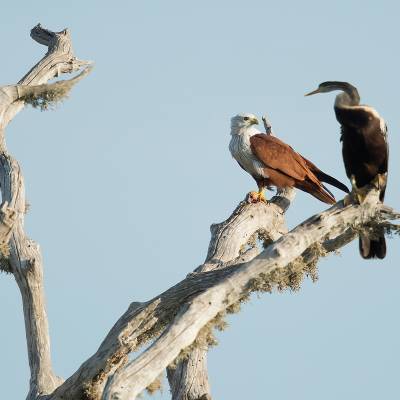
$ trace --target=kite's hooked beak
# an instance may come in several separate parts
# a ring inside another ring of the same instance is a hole
[[[259,123],[258,119],[255,117],[254,117],[250,119],[251,124],[253,124],[258,125]]]
[[[319,88],[315,90],[304,95],[306,96],[310,96],[316,94],[321,93],[321,92],[320,88]]]

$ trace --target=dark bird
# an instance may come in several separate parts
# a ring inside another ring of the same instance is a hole
[[[261,133],[255,126],[259,122],[253,114],[239,114],[231,119],[231,140],[229,146],[230,152],[242,168],[254,178],[258,186],[259,192],[251,192],[249,197],[252,202],[265,201],[264,189],[274,186],[280,189],[294,187],[307,192],[321,201],[330,204],[336,203],[332,193],[321,182],[326,182],[348,193],[347,187],[339,181],[323,172],[311,162],[298,153],[291,147],[273,135],[270,128],[268,134]]]
[[[318,88],[305,96],[339,90],[343,92],[336,96],[334,107],[337,120],[341,126],[342,152],[346,173],[352,184],[352,194],[360,204],[365,198],[366,191],[361,189],[367,185],[374,185],[379,191],[379,199],[383,202],[386,188],[388,167],[387,125],[374,108],[366,105],[360,105],[360,97],[356,88],[347,82],[329,81],[320,84]],[[359,243],[359,248],[361,256],[366,259],[373,258],[384,258],[386,254],[386,245],[383,228],[376,232],[360,234]]]

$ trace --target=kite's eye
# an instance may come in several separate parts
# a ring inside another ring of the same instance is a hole
[[[245,121],[249,120],[249,117],[245,117],[243,118]]]

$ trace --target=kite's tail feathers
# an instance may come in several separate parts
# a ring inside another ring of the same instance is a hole
[[[345,193],[349,193],[349,190],[346,185],[345,185],[339,181],[335,178],[319,170],[317,171],[313,171],[317,178],[321,181],[329,184],[345,192]]]
[[[327,192],[334,198],[334,196],[332,192],[324,185],[321,183],[322,188]]]
[[[309,160],[302,156],[301,156],[312,173],[322,182],[324,182],[336,187],[337,188],[347,193],[349,193],[347,186],[342,183],[335,178],[327,174],[322,171],[313,163]]]
[[[332,204],[336,203],[336,201],[332,194],[331,195],[329,191],[325,190],[323,186],[308,180],[304,180],[306,181],[297,181],[295,185],[295,187],[306,192],[307,192],[319,200],[323,202],[328,204]]]
[[[385,258],[386,254],[386,243],[383,228],[378,234],[374,233],[373,237],[368,236],[368,234],[364,233],[360,234],[359,239],[359,247],[360,255],[365,259],[377,258],[381,259]]]

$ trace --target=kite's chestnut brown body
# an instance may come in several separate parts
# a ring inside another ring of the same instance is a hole
[[[232,155],[243,169],[253,176],[259,187],[258,200],[265,200],[263,190],[267,187],[274,186],[281,189],[294,187],[304,191],[324,202],[330,204],[335,203],[335,199],[328,189],[321,182],[329,183],[348,193],[347,187],[337,180],[321,171],[311,162],[303,157],[288,145],[276,137],[269,134],[263,134],[254,127],[259,122],[253,114],[239,114],[231,119],[231,141],[229,147]],[[251,199],[257,199],[256,195],[252,193]]]

